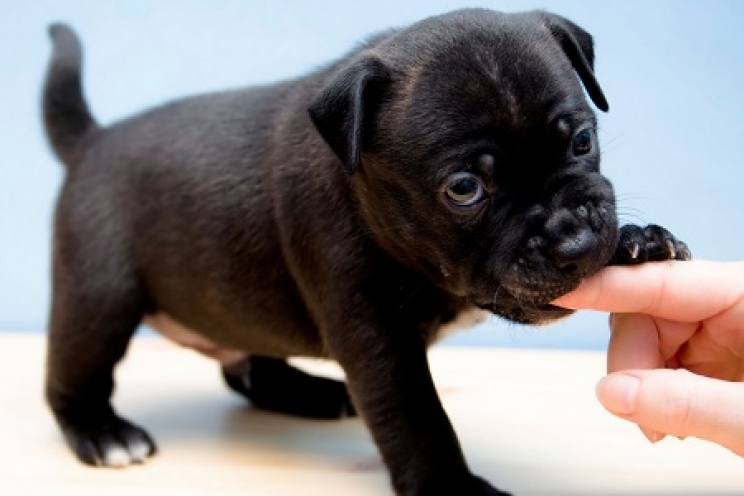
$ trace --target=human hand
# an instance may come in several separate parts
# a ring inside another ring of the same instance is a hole
[[[638,425],[650,441],[656,442],[668,434],[682,438],[692,436],[718,443],[744,457],[744,262],[726,263],[691,261],[652,263],[631,267],[609,267],[587,280],[576,290],[552,303],[568,308],[597,310],[613,312],[610,319],[612,333],[608,351],[608,375],[597,384],[597,398],[608,411]]]

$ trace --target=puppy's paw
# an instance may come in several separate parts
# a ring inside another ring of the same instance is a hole
[[[153,456],[157,450],[155,443],[145,430],[115,415],[92,422],[83,423],[63,421],[63,431],[68,444],[81,462],[89,465],[116,468],[122,468],[130,465],[143,463],[147,458]]]
[[[489,483],[480,477],[469,474],[465,477],[458,477],[453,479],[437,477],[427,480],[415,489],[398,491],[398,494],[404,494],[408,496],[428,496],[432,495],[453,496],[512,496],[511,493],[505,492],[495,488]]]
[[[284,360],[259,356],[251,356],[242,362],[223,369],[223,376],[230,389],[248,398],[255,407],[284,414],[315,419],[336,419],[355,416],[356,412],[344,382],[309,374],[290,365]]]
[[[649,225],[642,228],[636,225],[625,225],[620,230],[619,239],[616,251],[609,265],[633,265],[653,261],[678,260],[688,260],[692,258],[691,253],[686,244],[678,239],[666,229],[657,225]]]
[[[479,477],[474,476],[472,482],[471,489],[467,491],[458,494],[464,494],[482,496],[512,496],[511,493],[508,493],[495,488],[487,482]]]

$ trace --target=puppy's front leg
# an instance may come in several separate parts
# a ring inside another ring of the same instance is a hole
[[[481,479],[470,473],[453,429],[441,405],[430,374],[424,342],[417,332],[392,318],[382,318],[375,310],[364,312],[356,305],[353,319],[349,319],[348,310],[331,328],[335,330],[326,338],[331,354],[343,366],[354,402],[367,424],[389,470],[396,493],[402,495],[499,495],[508,494],[497,490]],[[374,309],[372,304],[361,306]]]

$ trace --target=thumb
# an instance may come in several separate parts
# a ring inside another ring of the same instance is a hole
[[[627,370],[610,374],[598,382],[597,396],[601,404],[611,413],[635,423],[645,429],[681,437],[693,436],[719,444],[744,457],[744,406],[744,384],[719,380],[697,375],[683,369],[674,370],[660,369],[656,370]]]

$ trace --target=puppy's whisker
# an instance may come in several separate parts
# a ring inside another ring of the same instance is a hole
[[[639,199],[649,199],[646,196],[635,193],[617,193],[615,196],[620,199],[630,198]]]
[[[618,218],[620,221],[620,225],[634,222],[640,224],[645,224],[646,220],[642,217],[637,215],[627,214],[618,214]]]
[[[617,202],[633,201],[650,202],[655,201],[658,199],[644,195],[632,193],[619,193],[615,195]]]
[[[494,300],[495,302],[498,298],[500,292],[503,288],[503,281],[499,281],[499,283],[494,294]]]
[[[628,211],[638,212],[641,213],[646,213],[643,209],[635,207],[623,205],[619,205],[616,210],[619,212]]]
[[[520,309],[521,310],[524,312],[526,309],[524,302],[523,302],[520,294],[518,293],[517,293],[513,295],[516,302]]]

